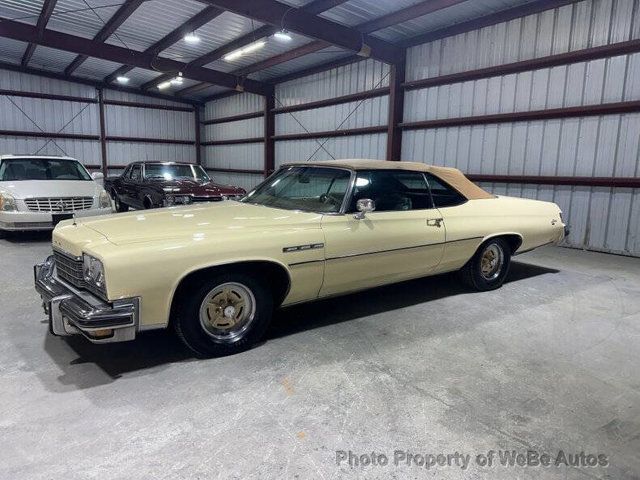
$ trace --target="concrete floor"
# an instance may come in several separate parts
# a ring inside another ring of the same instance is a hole
[[[231,357],[197,362],[166,332],[148,333],[134,342],[112,346],[94,346],[81,339],[62,339],[49,336],[38,298],[32,288],[31,267],[51,250],[46,234],[0,240],[0,321],[4,330],[0,340],[0,479],[65,479],[362,478],[563,478],[640,479],[640,260],[557,248],[546,248],[518,257],[505,287],[492,293],[470,293],[459,286],[454,276],[439,276],[278,312],[268,341],[256,349]],[[546,452],[554,459],[559,452],[607,455],[609,467],[477,466],[476,455],[503,449]],[[395,449],[414,454],[470,454],[469,466],[393,466]],[[336,450],[386,455],[390,464],[362,467],[336,463]]]

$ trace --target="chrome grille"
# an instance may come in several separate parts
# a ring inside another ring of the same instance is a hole
[[[79,210],[86,210],[91,208],[93,204],[93,197],[41,197],[39,198],[33,198],[25,199],[25,204],[30,211],[45,212],[71,212]]]
[[[82,259],[78,259],[67,255],[55,250],[54,251],[54,257],[56,262],[57,274],[60,278],[79,288],[83,288],[85,284],[83,276],[83,266]]]
[[[54,249],[54,256],[56,264],[56,271],[59,278],[67,282],[76,288],[85,290],[90,292],[104,300],[106,300],[106,293],[104,289],[101,289],[90,283],[85,282],[83,271],[83,262],[81,258],[77,258]]]

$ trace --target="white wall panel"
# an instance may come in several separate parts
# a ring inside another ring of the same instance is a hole
[[[220,118],[236,115],[261,111],[264,109],[264,98],[259,95],[248,93],[242,93],[210,102],[205,105],[205,114],[203,118],[205,120]]]
[[[280,114],[276,115],[276,134],[287,134],[348,129],[372,126],[386,125],[388,116],[388,95],[359,101],[313,109]]]
[[[386,134],[372,134],[322,139],[313,139],[282,141],[276,142],[276,167],[288,162],[300,162],[314,160],[327,160],[345,158],[385,159],[386,150]]]
[[[242,187],[247,191],[252,189],[264,180],[262,175],[240,173],[224,172],[217,172],[213,171],[208,173],[213,179],[217,183]]]
[[[251,170],[263,170],[264,166],[263,156],[264,152],[264,147],[263,143],[247,143],[241,144],[214,146],[208,146],[204,147],[204,155],[203,163],[206,167],[219,168],[248,169]]]
[[[135,143],[111,141],[107,141],[107,155],[110,166],[123,166],[135,161],[177,161],[194,163],[196,156],[194,145],[169,144]]]
[[[405,131],[403,135],[403,159],[457,167],[469,173],[507,175],[613,177],[638,177],[640,114],[631,114]],[[491,66],[633,39],[640,38],[640,2],[636,0],[586,0],[570,5],[415,47],[408,51],[408,78],[413,80]],[[634,54],[406,92],[405,101],[405,122],[599,104],[640,99],[640,54]],[[569,246],[636,255],[640,255],[638,216],[640,191],[615,188],[494,184],[487,187],[496,193],[542,199],[557,202],[565,212],[573,232],[566,242]]]
[[[100,145],[98,141],[58,139],[31,138],[8,136],[0,135],[0,154],[16,154],[68,156],[75,158],[85,165],[100,165],[101,160],[100,153]]]
[[[263,117],[230,122],[209,125],[205,125],[203,131],[203,141],[240,139],[262,137],[264,130],[264,121]]]
[[[584,0],[566,6],[468,32],[410,48],[407,59],[407,80],[426,78],[523,60],[637,38],[640,33],[638,0]]]
[[[114,105],[105,105],[106,136],[121,136],[185,140],[193,140],[195,136],[194,128],[195,128],[194,114],[190,112],[133,107]]]
[[[287,82],[276,86],[276,107],[294,105],[346,95],[381,87],[388,86],[389,76],[389,66],[373,59],[340,67],[334,69]]]

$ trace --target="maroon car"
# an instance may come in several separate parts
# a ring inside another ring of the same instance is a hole
[[[117,212],[126,212],[130,207],[138,209],[144,209],[203,202],[218,201],[239,198],[245,195],[245,190],[239,187],[216,184],[212,180],[200,165],[176,162],[134,162],[127,166],[123,173],[117,177],[105,179],[104,188],[113,198]]]

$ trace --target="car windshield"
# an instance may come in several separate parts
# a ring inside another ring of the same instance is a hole
[[[41,158],[15,158],[15,159],[3,159],[0,164],[0,181],[44,180],[77,180],[88,181],[92,180],[85,167],[75,160],[65,159]]]
[[[350,175],[348,170],[336,168],[294,166],[283,168],[266,181],[257,187],[240,201],[244,202],[291,210],[299,210],[326,213],[334,213],[339,212],[349,185]]]
[[[170,180],[187,179],[205,182],[210,181],[209,177],[202,167],[198,165],[178,164],[145,164],[145,179],[154,180]]]

